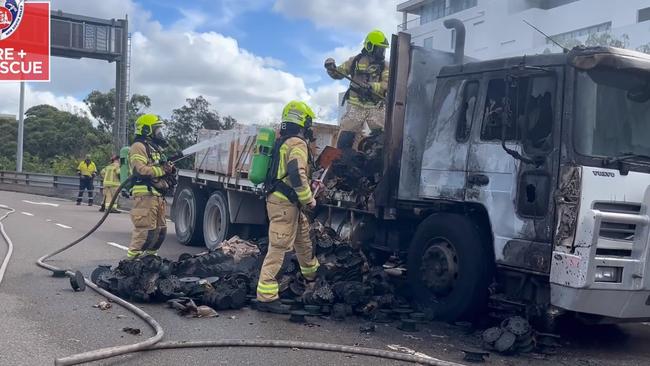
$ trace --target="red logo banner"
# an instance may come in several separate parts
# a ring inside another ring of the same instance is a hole
[[[0,2],[0,81],[39,81],[46,82],[50,80],[50,2],[25,2],[25,0],[5,0]]]

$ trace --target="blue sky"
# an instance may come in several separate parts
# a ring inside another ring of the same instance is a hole
[[[346,29],[320,28],[313,22],[307,19],[299,19],[288,17],[273,10],[274,1],[268,0],[251,1],[213,0],[195,0],[188,6],[183,5],[184,11],[208,14],[205,22],[193,29],[198,32],[216,32],[236,39],[241,47],[261,57],[270,57],[282,62],[281,69],[289,71],[304,78],[310,87],[316,87],[328,81],[321,66],[323,61],[319,57],[336,48],[352,44],[360,44],[365,34]],[[153,17],[165,27],[174,27],[186,18],[177,1],[137,0],[152,13]]]
[[[338,95],[348,87],[344,83],[330,79],[323,68],[324,58],[333,57],[340,63],[359,52],[364,35],[375,27],[393,33],[400,19],[395,7],[400,0],[203,0],[181,1],[157,0],[51,0],[52,9],[99,18],[121,18],[128,13],[132,40],[130,92],[148,95],[152,100],[151,112],[167,117],[187,99],[203,95],[221,114],[230,115],[245,123],[263,123],[276,121],[286,101],[300,99],[309,103],[323,121],[333,122],[338,110]],[[85,109],[82,99],[94,90],[106,91],[115,85],[114,64],[88,59],[77,60],[52,58],[52,83],[28,86],[28,104],[48,103],[63,108]]]

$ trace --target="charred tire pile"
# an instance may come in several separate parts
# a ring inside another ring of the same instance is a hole
[[[100,266],[92,273],[91,280],[100,287],[122,297],[141,302],[162,302],[177,298],[189,298],[198,305],[207,305],[217,310],[238,309],[246,305],[249,299],[254,298],[260,270],[264,257],[266,241],[261,239],[257,246],[236,237],[221,244],[219,248],[200,255],[182,254],[175,262],[155,256],[148,256],[132,260],[121,261],[115,268]],[[395,294],[395,288],[381,266],[370,268],[362,252],[341,241],[334,231],[316,223],[310,229],[316,255],[321,265],[315,281],[309,282],[302,276],[299,265],[294,253],[288,252],[278,278],[281,299],[295,303],[294,307],[303,308],[311,315],[332,314],[338,319],[355,313],[373,319],[382,319],[381,310],[394,321],[411,313],[406,301]]]
[[[233,258],[225,254],[219,249],[200,256],[183,255],[174,263],[156,256],[147,256],[133,260],[123,260],[113,270],[108,266],[100,266],[91,274],[91,280],[100,287],[121,297],[140,302],[163,302],[174,298],[187,297],[202,305],[207,305],[219,310],[243,308],[247,302],[247,295],[255,286],[257,279],[255,272],[259,270],[260,257],[248,257],[236,264]]]

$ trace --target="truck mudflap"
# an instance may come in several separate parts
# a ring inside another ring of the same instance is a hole
[[[550,275],[551,289],[551,304],[567,310],[625,320],[650,319],[650,279],[645,275],[650,257],[648,247],[650,220],[648,209],[650,202],[650,186],[647,174],[632,172],[623,176],[616,170],[601,169],[586,167],[573,167],[579,171],[578,177],[580,190],[578,214],[575,218],[573,240],[559,241],[553,252]],[[558,230],[566,230],[566,223],[560,223]]]

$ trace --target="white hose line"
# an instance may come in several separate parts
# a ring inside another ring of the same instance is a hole
[[[353,354],[368,356],[434,366],[462,366],[464,365],[432,358],[427,358],[395,352],[332,344],[317,343],[296,341],[272,340],[265,341],[257,340],[188,341],[159,343],[164,336],[164,330],[156,320],[138,307],[119,297],[98,287],[88,279],[84,278],[84,282],[95,291],[119,304],[136,315],[147,323],[156,334],[140,343],[104,348],[55,359],[55,366],[64,366],[80,364],[138,352],[168,349],[191,348],[249,347],[262,348],[266,347],[277,348],[301,348],[319,351],[324,351]],[[45,263],[48,259],[78,244],[97,230],[109,215],[109,209],[94,227],[82,237],[55,252],[45,255],[37,260],[37,265],[52,272],[63,271],[69,276],[75,273],[71,271],[59,268],[50,264]],[[112,206],[117,197],[115,195],[108,206]],[[118,192],[122,189],[126,182],[119,187]],[[8,214],[0,219],[4,219]]]
[[[9,211],[0,218],[0,233],[4,239],[7,244],[7,252],[5,257],[0,267],[0,284],[1,284],[9,262],[13,252],[13,244],[11,240],[8,235],[7,235],[2,222],[5,219],[11,214],[15,212],[13,208],[0,204],[0,208]]]

